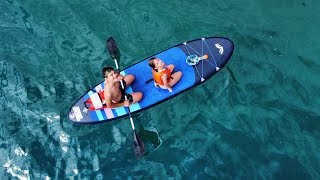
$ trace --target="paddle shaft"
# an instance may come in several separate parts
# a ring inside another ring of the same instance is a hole
[[[133,130],[135,130],[135,128],[131,114],[130,107],[129,108],[130,104],[128,107],[129,116],[132,127]],[[125,88],[122,81],[120,81],[121,86],[124,91]],[[125,94],[125,100],[127,100],[127,96]],[[118,71],[118,68],[117,63],[116,63],[117,69]],[[116,61],[116,60],[115,58],[115,63]]]
[[[136,156],[137,157],[139,158],[143,156],[144,154],[144,144],[140,136],[136,132],[135,128],[131,114],[130,107],[130,101],[129,104],[128,109],[131,125],[132,125],[133,133],[133,142],[134,152]],[[114,60],[116,67],[117,71],[119,71],[120,72],[116,56],[117,54],[117,46],[114,39],[111,36],[107,41],[107,49],[109,53]],[[124,91],[125,89],[125,88],[122,80],[120,80],[121,87]],[[125,101],[128,100],[126,93],[125,95]]]
[[[117,59],[115,58],[114,60],[116,67],[117,70],[119,70],[118,63],[117,64]],[[122,83],[122,87],[123,89],[123,85]]]

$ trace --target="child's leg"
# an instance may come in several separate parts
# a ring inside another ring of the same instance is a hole
[[[176,72],[170,76],[174,79],[172,79],[170,80],[169,84],[171,87],[175,85],[181,78],[182,77],[182,73],[183,72],[179,71],[177,72]]]

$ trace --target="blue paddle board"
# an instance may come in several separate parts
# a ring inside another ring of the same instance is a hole
[[[126,93],[137,92],[143,92],[143,99],[138,103],[130,105],[130,109],[132,114],[139,112],[151,107],[176,96],[181,93],[187,90],[203,83],[219,71],[229,60],[234,50],[234,45],[232,41],[226,38],[216,37],[206,37],[182,43],[147,58],[119,72],[123,75],[132,74],[135,76],[135,81],[126,89]],[[71,106],[68,115],[69,121],[79,124],[91,124],[111,121],[128,116],[128,109],[125,107],[112,108],[107,108],[96,110],[88,110],[85,105],[89,98],[96,94],[104,90],[104,81],[102,81],[84,94]],[[149,82],[152,77],[152,71],[148,64],[148,60],[152,57],[156,57],[162,59],[167,64],[174,64],[175,68],[174,71],[181,71],[183,75],[178,83],[173,86],[173,92],[171,93],[160,88],[156,88],[153,82]],[[206,54],[209,57],[205,60],[201,60],[195,63],[189,59],[192,57],[201,57]]]

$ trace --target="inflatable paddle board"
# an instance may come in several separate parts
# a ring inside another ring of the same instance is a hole
[[[133,114],[154,106],[179,94],[191,88],[201,84],[218,72],[229,60],[234,50],[234,45],[232,41],[226,38],[216,37],[208,37],[182,43],[147,58],[119,72],[123,75],[132,74],[135,76],[135,81],[126,89],[126,93],[137,92],[142,92],[143,98],[140,102],[130,105],[131,114]],[[78,124],[91,124],[111,121],[128,116],[128,107],[106,108],[103,105],[103,99],[104,81],[102,81],[84,94],[71,106],[68,115],[69,120]],[[152,69],[149,67],[148,62],[151,57],[161,58],[166,64],[174,64],[175,67],[174,72],[178,71],[182,71],[182,76],[179,82],[172,87],[173,91],[172,93],[160,88],[155,88],[152,78]]]

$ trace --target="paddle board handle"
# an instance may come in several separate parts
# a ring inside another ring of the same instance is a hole
[[[204,54],[206,55],[204,55],[200,57],[199,57],[195,55],[189,55],[186,60],[186,63],[189,65],[193,65],[191,66],[196,65],[198,64],[200,60],[203,60],[208,59],[208,55]]]
[[[195,60],[198,61],[203,60],[208,58],[208,55],[204,55],[200,57],[196,57]]]
[[[208,58],[208,54],[207,56],[206,54],[202,56],[197,60],[201,60],[206,59]]]

